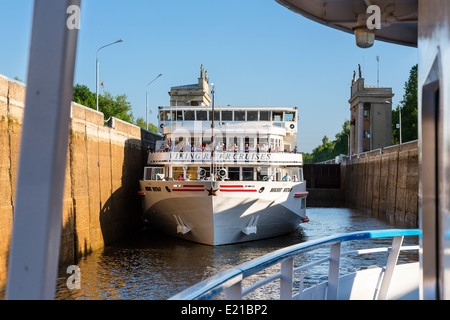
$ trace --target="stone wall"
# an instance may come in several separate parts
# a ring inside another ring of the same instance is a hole
[[[60,256],[60,266],[75,264],[78,258],[95,250],[100,249],[127,235],[137,227],[141,213],[140,199],[137,194],[139,186],[138,182],[142,175],[146,156],[141,141],[154,141],[157,137],[146,131],[117,119],[109,122],[110,126],[105,126],[103,114],[72,102],[69,143],[63,205],[63,219]],[[13,217],[16,178],[25,95],[25,85],[0,75],[0,292],[5,288],[9,249]]]
[[[345,169],[345,196],[347,206],[352,207],[376,216],[387,219],[394,222],[406,223],[418,226],[418,188],[419,184],[418,173],[418,141],[411,142],[381,149],[351,157],[342,165]]]

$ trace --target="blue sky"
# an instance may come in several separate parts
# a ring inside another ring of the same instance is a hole
[[[371,49],[360,49],[355,44],[354,36],[313,22],[285,8],[273,0],[120,0],[83,0],[75,77],[74,83],[85,84],[95,93],[95,57],[99,47],[123,38],[125,42],[103,49],[100,53],[100,79],[105,82],[105,89],[114,95],[126,94],[132,105],[134,117],[145,117],[146,85],[159,74],[164,74],[149,87],[149,107],[154,110],[160,105],[169,105],[169,87],[197,82],[202,63],[216,87],[216,105],[267,106],[298,106],[300,115],[298,140],[300,151],[310,152],[321,143],[322,138],[326,135],[333,140],[349,116],[350,85],[354,69],[361,63],[366,84],[377,85],[377,66],[376,55],[380,56],[380,85],[393,88],[395,95],[393,102],[394,107],[402,100],[404,89],[411,67],[418,62],[417,49],[377,41]],[[1,0],[0,21],[0,74],[26,80],[33,0]],[[156,123],[156,112],[149,116],[149,122]]]

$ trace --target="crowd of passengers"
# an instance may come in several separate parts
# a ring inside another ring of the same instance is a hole
[[[212,152],[212,146],[207,143],[203,143],[200,145],[190,145],[189,143],[185,144],[177,144],[174,148],[170,143],[168,144],[161,143],[160,148],[156,152]],[[270,153],[272,152],[276,153],[281,152],[289,152],[285,150],[281,150],[277,147],[270,146],[267,144],[262,144],[262,147],[258,143],[256,146],[245,144],[244,152]],[[223,143],[217,143],[215,146],[215,151],[218,152],[222,151],[225,152],[240,152],[239,148],[236,143],[227,146]],[[294,153],[298,153],[297,145],[291,152]],[[149,153],[155,151],[148,148]]]

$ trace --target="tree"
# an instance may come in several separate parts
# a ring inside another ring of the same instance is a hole
[[[131,104],[127,100],[127,95],[119,95],[114,98],[109,92],[105,92],[103,96],[99,96],[99,111],[104,113],[105,120],[109,119],[110,117],[114,117],[130,123],[134,123],[134,118],[131,109]]]
[[[73,97],[73,101],[84,106],[94,109],[96,109],[96,96],[90,91],[88,87],[84,85],[76,84],[74,87]]]
[[[350,133],[350,121],[346,120],[342,127],[342,131],[335,135],[336,140],[330,142],[329,139],[326,135],[322,140],[322,144],[313,150],[312,154],[307,153],[303,153],[303,159],[305,164],[310,164],[333,159],[341,154],[348,155],[348,137]]]
[[[105,120],[109,119],[111,117],[115,117],[124,121],[128,122],[133,123],[134,118],[131,109],[131,104],[127,101],[127,97],[125,94],[114,97],[108,92],[106,92],[102,95],[99,95],[99,111],[103,113]],[[96,104],[96,95],[90,91],[88,87],[84,85],[78,84],[74,86],[73,101],[80,104],[95,110],[97,109]]]
[[[138,117],[135,124],[141,128],[144,129],[146,129],[146,123],[143,117]],[[148,130],[155,133],[159,133],[158,130],[157,126],[156,126],[153,124],[149,123],[148,126]]]
[[[411,68],[408,80],[405,84],[405,92],[399,106],[401,110],[401,116],[402,142],[406,142],[418,139],[418,65],[416,65]],[[392,144],[399,144],[399,129],[396,127],[399,122],[399,111],[397,109],[392,111],[392,126],[393,130],[392,139]]]

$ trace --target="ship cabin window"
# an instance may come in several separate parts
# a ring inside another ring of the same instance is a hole
[[[303,180],[303,172],[302,168],[296,167],[289,167],[285,169],[282,169],[285,171],[282,171],[286,173],[291,177],[291,181],[298,182],[302,182]]]
[[[221,111],[221,117],[222,121],[233,121],[233,111]]]
[[[283,112],[273,112],[272,122],[273,121],[282,121],[283,117]]]
[[[207,111],[196,111],[196,117],[197,121],[207,121]]]
[[[285,112],[284,121],[295,121],[295,113],[293,112]]]
[[[198,175],[200,180],[210,179],[210,168],[209,166],[207,167],[200,167],[198,171],[199,174]],[[201,174],[203,170],[204,175],[201,175]]]
[[[260,181],[268,181],[268,167],[264,167],[260,168],[258,166],[257,171],[257,180]]]
[[[160,112],[160,120],[163,121],[171,121],[172,119],[172,115],[170,110],[164,110]]]
[[[173,167],[172,176],[174,180],[184,180],[184,172],[183,167]]]
[[[230,181],[239,181],[240,179],[240,172],[239,167],[229,167],[228,170],[228,177]]]
[[[220,111],[214,111],[214,120],[216,121],[220,121]],[[212,121],[212,111],[209,111],[209,121]]]
[[[175,115],[174,118],[178,121],[183,121],[183,111],[174,111],[174,115],[176,114],[176,118]]]
[[[258,111],[247,111],[247,121],[258,121]]]
[[[195,111],[190,110],[186,110],[185,112],[184,110],[184,120],[187,121],[195,121]]]
[[[269,121],[270,119],[270,111],[260,111],[260,121]]]
[[[235,111],[234,114],[234,121],[245,121],[245,111]]]
[[[245,181],[250,181],[254,180],[253,174],[254,170],[254,168],[252,167],[243,167],[242,170],[242,180]]]
[[[164,178],[164,168],[156,167],[146,167],[144,171],[144,180],[163,180]]]

